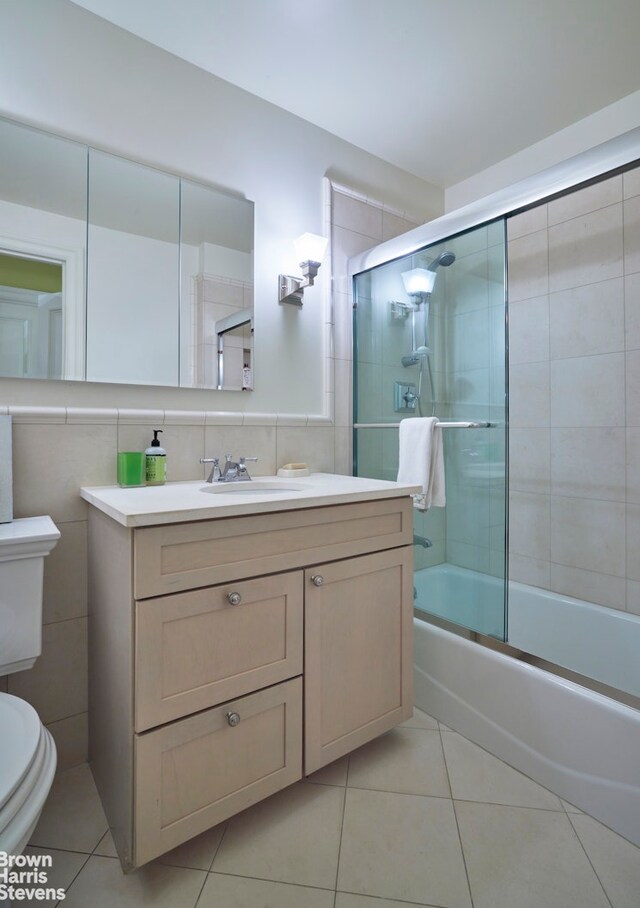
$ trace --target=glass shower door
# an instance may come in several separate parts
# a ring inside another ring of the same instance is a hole
[[[442,424],[445,462],[446,507],[414,512],[415,575],[414,592],[416,614],[434,616],[499,639],[506,639],[506,469],[505,232],[502,220],[449,239],[356,276],[354,291],[354,474],[395,480],[398,466],[398,423],[405,418],[436,416]]]

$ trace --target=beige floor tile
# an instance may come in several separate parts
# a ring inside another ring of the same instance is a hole
[[[526,808],[464,802],[456,802],[456,810],[475,908],[590,908],[608,908],[608,902],[600,884],[580,845],[565,813]]]
[[[471,903],[452,803],[446,799],[347,788],[338,880],[338,890],[391,899],[456,908],[469,908]]]
[[[572,815],[570,819],[614,908],[637,908],[640,903],[640,849],[587,815]]]
[[[42,888],[50,888],[67,890],[72,882],[88,859],[88,855],[74,852],[70,852],[39,848],[28,846],[25,850],[25,854],[36,856],[49,855],[52,860],[52,866],[48,868],[38,868],[47,875],[46,883],[42,883]],[[19,901],[19,906],[41,906],[47,903],[33,898]]]
[[[333,908],[334,895],[332,891],[282,883],[231,876],[215,873],[210,873],[198,904],[198,908]]]
[[[404,901],[400,902],[398,901],[338,892],[334,908],[431,908],[423,904],[411,903]]]
[[[157,862],[168,866],[172,866],[204,870],[209,870],[221,841],[225,830],[225,824],[220,824],[181,845],[157,859]]]
[[[438,729],[438,724],[437,720],[415,706],[414,708],[413,716],[409,719],[402,723],[401,727],[433,729]]]
[[[450,793],[439,731],[417,728],[398,728],[356,750],[350,757],[348,783],[349,787],[370,789],[411,794],[450,797]]]
[[[92,856],[71,886],[63,903],[65,908],[148,908],[194,908],[206,876],[204,871],[171,867],[153,863],[127,875],[123,874],[119,862],[112,858]]]
[[[337,787],[299,783],[269,798],[230,820],[223,840],[212,867],[213,871],[308,886],[334,889],[336,876],[345,790]]]
[[[47,848],[53,847],[71,851],[91,853],[103,836],[108,826],[96,788],[88,764],[83,764],[56,776],[50,793],[39,822],[30,841],[31,845]]]
[[[307,777],[306,781],[313,783],[345,787],[347,783],[347,774],[349,759],[348,757],[344,757],[331,763]]]
[[[478,801],[516,806],[543,808],[553,810],[563,810],[559,798],[516,770],[473,743],[456,733],[443,734],[443,745],[453,797],[461,800]]]

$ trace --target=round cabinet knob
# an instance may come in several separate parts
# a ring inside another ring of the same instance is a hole
[[[227,601],[232,605],[239,605],[242,600],[241,594],[237,592],[231,592],[227,594]]]
[[[311,577],[311,579],[312,583],[317,587],[319,587],[323,585],[324,581],[324,579],[322,575],[315,575]]]
[[[228,712],[226,715],[229,726],[235,727],[239,724],[241,719],[240,715],[236,712]]]

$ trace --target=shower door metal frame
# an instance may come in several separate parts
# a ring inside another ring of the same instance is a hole
[[[640,164],[640,126],[595,147],[576,155],[539,173],[426,223],[406,233],[378,245],[349,259],[348,274],[351,280],[359,274],[421,250],[426,247],[498,220],[512,216],[553,198],[558,197],[627,169],[634,164]]]

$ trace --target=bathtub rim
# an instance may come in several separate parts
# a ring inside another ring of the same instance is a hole
[[[414,618],[442,629],[462,638],[512,658],[523,664],[550,674],[622,705],[640,711],[640,698],[626,691],[616,688],[517,648],[507,642],[464,627],[439,616],[414,608]]]

